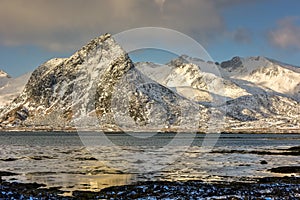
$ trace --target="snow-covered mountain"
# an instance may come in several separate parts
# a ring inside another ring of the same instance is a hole
[[[220,64],[199,59],[191,58],[187,56],[182,56],[164,65],[149,63],[137,63],[136,66],[140,71],[161,84],[172,89],[188,99],[199,101],[202,103],[221,100],[216,108],[223,113],[226,113],[226,123],[223,130],[232,131],[244,131],[255,130],[259,131],[268,130],[284,132],[293,129],[299,129],[300,125],[300,107],[299,102],[300,68],[281,63],[264,57],[254,57],[244,58],[236,57]]]
[[[299,133],[300,125],[300,106],[298,102],[290,98],[278,95],[274,95],[265,93],[267,94],[257,94],[239,97],[239,98],[226,102],[226,104],[221,106],[220,109],[226,110],[227,122],[226,120],[225,130],[232,132],[236,131],[241,132],[263,132],[268,133],[279,132],[283,133],[294,132]]]
[[[14,99],[20,95],[26,84],[31,74],[32,73],[27,73],[19,77],[15,78],[13,78],[6,73],[0,70],[0,110],[4,108],[3,107],[9,104]]]
[[[247,90],[247,88],[251,89],[251,85],[252,83],[252,90],[250,93],[256,92],[253,89],[257,88],[256,93],[262,90],[269,92],[267,93],[279,94],[294,98],[295,100],[300,101],[300,68],[285,64],[279,62],[274,60],[259,56],[257,57],[251,57],[245,58],[235,57],[227,62],[222,62],[220,66],[223,74],[234,82],[241,86]]]
[[[7,82],[9,81],[10,77],[7,73],[1,70],[0,71],[0,88],[1,88],[6,85]]]
[[[224,100],[221,103],[227,100],[235,98],[246,95],[250,95],[246,91],[231,81],[223,78],[212,73],[206,72],[204,67],[211,65],[216,66],[212,63],[207,63],[200,60],[201,67],[193,63],[187,63],[187,57],[180,57],[177,59],[173,60],[169,63],[165,65],[154,64],[152,63],[137,63],[136,66],[141,72],[148,76],[152,79],[158,82],[167,87],[171,88],[183,96],[189,99],[200,102],[211,102],[215,100],[215,95],[217,95]]]
[[[249,57],[245,58],[235,57],[228,61],[222,62],[220,65],[220,69],[224,77],[232,81],[252,95],[239,97],[238,98],[227,102],[226,105],[227,115],[236,120],[229,123],[227,123],[229,129],[244,130],[257,130],[259,131],[266,130],[270,132],[289,132],[289,130],[297,130],[293,132],[299,132],[300,122],[300,68],[286,64],[264,57],[259,56],[257,57]]]
[[[108,131],[153,131],[161,130],[170,131],[178,130],[183,131],[196,130],[206,132],[222,131],[235,132],[300,132],[300,102],[299,98],[300,72],[299,68],[287,65],[264,57],[234,58],[220,64],[186,56],[182,56],[163,65],[148,62],[140,63],[133,63],[126,52],[118,45],[110,35],[106,34],[95,39],[68,58],[53,59],[43,64],[34,71],[28,81],[22,93],[0,112],[0,129],[47,130],[57,129],[68,130],[89,130],[94,129]],[[3,80],[9,79],[3,72]]]
[[[266,93],[273,94],[278,94],[292,98],[298,101],[300,100],[300,68],[293,66],[281,63],[277,61],[260,56],[256,57],[251,57],[245,58],[235,57],[228,61],[223,62],[220,64],[209,62],[199,59],[190,58],[186,56],[182,56],[165,65],[161,65],[152,63],[137,63],[136,67],[145,74],[154,80],[168,87],[176,89],[179,93],[188,98],[201,101],[210,101],[211,99],[210,95],[213,93],[232,99],[243,96],[253,94],[262,94]],[[219,91],[215,90],[215,88],[223,88]],[[213,69],[218,73],[213,73],[211,69]],[[218,87],[213,87],[214,84]]]
[[[199,108],[204,110],[200,112],[207,112],[206,108],[186,99],[169,89],[148,78],[136,69],[127,54],[113,39],[108,33],[93,40],[69,58],[65,59],[53,59],[43,64],[33,72],[21,95],[12,102],[1,114],[1,126],[5,128],[14,127],[19,127],[37,129],[72,129],[76,127],[87,129],[99,128],[107,131],[112,130],[121,130],[161,129],[172,126],[172,128],[183,127],[190,129],[195,126],[194,121],[200,115]],[[188,110],[190,115],[182,117],[182,110]]]

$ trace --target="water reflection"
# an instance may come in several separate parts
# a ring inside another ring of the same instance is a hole
[[[61,190],[69,192],[76,190],[81,190],[98,191],[101,189],[111,186],[115,186],[128,184],[132,182],[133,177],[129,174],[107,174],[93,175],[73,174],[69,174],[54,174],[46,176],[45,175],[29,174],[26,175],[26,182],[32,182],[43,183],[47,185],[47,187],[61,187]]]

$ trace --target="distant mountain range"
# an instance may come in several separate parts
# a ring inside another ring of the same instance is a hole
[[[43,64],[32,73],[16,79],[11,78],[4,72],[0,70],[0,130],[74,130],[78,129],[83,130],[124,131],[185,131],[214,132],[249,132],[300,133],[300,68],[286,64],[262,56],[245,58],[235,57],[228,61],[217,63],[189,57],[185,55],[179,57],[163,65],[147,62],[133,63],[126,52],[118,45],[110,35],[106,34],[93,40],[69,58],[61,58],[53,59]]]

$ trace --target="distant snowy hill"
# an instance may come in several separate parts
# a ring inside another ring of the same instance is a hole
[[[5,72],[1,70],[0,71],[0,88],[1,88],[6,85],[10,78],[10,76]]]
[[[12,78],[6,73],[0,70],[0,109],[7,105],[14,99],[20,95],[26,84],[31,74],[32,73],[27,73],[21,76],[16,78]]]
[[[182,56],[165,65],[161,65],[152,63],[136,63],[136,67],[145,74],[154,80],[166,86],[174,89],[182,95],[193,100],[204,101],[211,101],[210,94],[214,93],[232,99],[246,95],[253,94],[261,94],[265,93],[274,94],[280,94],[285,96],[294,98],[295,100],[300,101],[300,68],[281,63],[277,61],[263,57],[253,57],[245,58],[235,57],[231,60],[223,62],[219,65],[212,62],[206,62],[200,59],[190,58],[186,56]],[[214,89],[216,88],[223,88],[219,91]],[[219,73],[213,73],[211,69],[215,69],[213,71]]]
[[[213,102],[213,95],[217,95],[222,97],[226,100],[233,99],[244,95],[248,95],[248,93],[230,80],[226,80],[221,77],[214,74],[202,71],[201,67],[205,64],[206,65],[215,65],[213,64],[208,64],[203,61],[201,61],[201,66],[199,66],[195,64],[183,62],[181,56],[180,58],[173,60],[166,65],[161,65],[150,63],[137,63],[136,66],[137,68],[152,79],[158,82],[167,87],[171,88],[183,96],[189,99],[200,102]]]
[[[255,130],[260,131],[267,130],[272,131],[280,129],[284,132],[293,129],[299,129],[300,125],[300,68],[281,63],[264,57],[255,57],[243,58],[237,57],[219,64],[185,56],[182,56],[164,65],[149,63],[136,63],[137,68],[152,79],[172,89],[187,98],[202,103],[210,103],[216,100],[221,99],[218,109],[227,115],[227,122],[224,129],[230,131],[237,130],[244,131]]]
[[[234,57],[231,61],[222,62],[220,66],[225,77],[227,77],[247,90],[249,84],[254,84],[257,89],[256,91],[261,91],[261,89],[269,93],[285,95],[286,96],[291,97],[299,101],[300,101],[300,69],[296,67],[281,63],[264,57],[259,56],[257,57],[250,57],[246,58]],[[253,86],[249,86],[252,87],[252,91],[249,92],[254,93]]]

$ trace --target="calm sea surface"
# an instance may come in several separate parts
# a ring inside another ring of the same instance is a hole
[[[13,181],[45,183],[48,187],[57,186],[62,187],[63,191],[82,190],[97,190],[110,186],[128,184],[136,181],[157,180],[183,180],[200,179],[210,181],[248,177],[275,176],[282,176],[279,174],[272,174],[266,170],[274,167],[300,165],[300,156],[286,155],[280,153],[291,147],[300,146],[300,134],[230,134],[214,135],[196,134],[158,134],[154,136],[149,133],[115,134],[104,134],[100,136],[96,133],[74,133],[52,132],[43,133],[35,132],[0,132],[0,171],[7,171],[16,173],[19,175],[2,178]],[[265,160],[267,164],[260,163]]]

